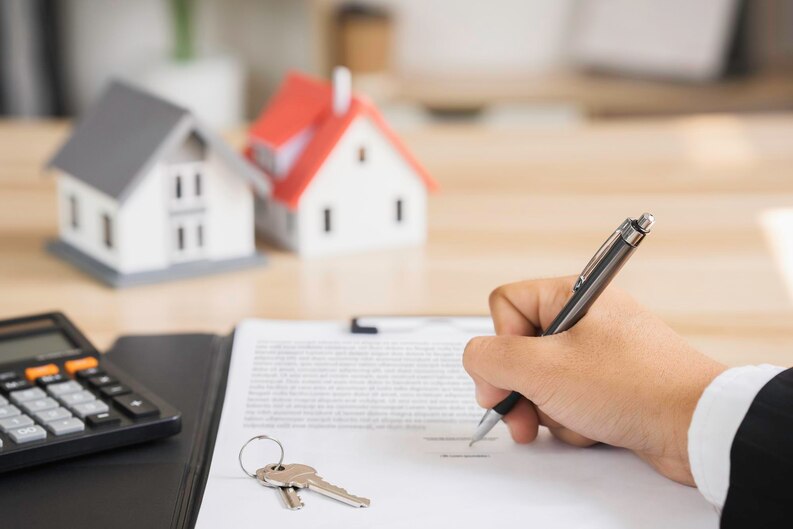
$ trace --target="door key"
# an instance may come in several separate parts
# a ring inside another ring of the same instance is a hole
[[[276,464],[271,464],[256,471],[256,480],[263,486],[277,489],[278,493],[286,507],[291,510],[298,510],[305,506],[302,501],[295,488],[290,486],[283,487],[274,485],[267,482],[264,478],[265,473],[273,470],[279,466]]]
[[[278,469],[274,464],[257,471],[257,479],[261,479],[273,486],[300,489],[307,488],[328,497],[355,507],[369,507],[370,503],[369,499],[352,495],[345,490],[329,483],[316,474],[316,470],[306,465],[298,464],[287,464]]]

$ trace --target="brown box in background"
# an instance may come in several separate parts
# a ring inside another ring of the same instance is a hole
[[[353,75],[384,74],[390,73],[392,32],[392,17],[386,10],[374,7],[354,4],[340,6],[337,16],[337,45],[336,56],[339,64],[347,66]]]

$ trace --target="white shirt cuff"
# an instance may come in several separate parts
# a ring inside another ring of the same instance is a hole
[[[725,503],[729,487],[730,467],[730,454],[734,438],[740,425],[759,391],[773,378],[786,369],[769,365],[731,368],[715,378],[705,390],[696,407],[688,433],[688,448],[691,471],[698,489],[711,504],[721,509]]]

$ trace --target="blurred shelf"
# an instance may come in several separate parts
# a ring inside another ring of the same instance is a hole
[[[590,117],[640,116],[722,112],[749,112],[793,109],[793,74],[771,74],[726,80],[709,84],[694,84],[623,78],[605,75],[565,73],[543,76],[516,78],[452,78],[408,77],[401,81],[400,97],[405,100],[418,103],[432,110],[443,112],[462,112],[479,110],[492,103],[515,102],[542,105],[571,105]]]

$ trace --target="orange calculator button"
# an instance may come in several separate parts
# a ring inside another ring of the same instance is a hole
[[[76,372],[91,368],[98,367],[98,360],[94,357],[85,357],[79,359],[67,361],[64,365],[66,371],[73,376]]]
[[[28,381],[32,382],[39,378],[43,376],[57,374],[59,370],[58,366],[54,364],[48,364],[46,365],[38,366],[25,369],[25,376]]]

